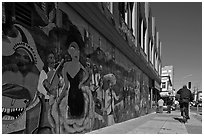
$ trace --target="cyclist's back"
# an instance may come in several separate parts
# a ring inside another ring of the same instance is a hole
[[[179,100],[181,112],[181,116],[183,116],[187,119],[190,119],[189,114],[189,109],[188,111],[189,103],[189,102],[193,100],[193,97],[191,92],[188,88],[187,90],[187,86],[185,85],[184,84],[183,88],[179,89],[180,90],[176,93],[179,94],[180,98],[180,102]]]
[[[179,93],[181,102],[183,99],[188,99],[189,101],[188,102],[192,101],[191,100],[191,95],[192,95],[190,90],[186,88],[188,87],[185,86],[177,92],[178,95]]]

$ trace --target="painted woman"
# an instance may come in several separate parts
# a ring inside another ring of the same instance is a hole
[[[52,127],[52,133],[84,133],[90,131],[92,128],[92,122],[94,117],[93,112],[94,109],[93,104],[93,100],[90,88],[86,82],[89,76],[88,71],[84,67],[82,63],[82,57],[81,53],[83,53],[83,49],[84,45],[81,34],[77,27],[74,25],[70,24],[69,29],[67,30],[59,28],[53,30],[53,34],[57,36],[60,41],[58,41],[61,49],[62,49],[65,62],[64,62],[62,70],[62,75],[65,83],[59,97],[57,101],[55,101],[50,112],[50,120]]]
[[[84,107],[84,98],[82,90],[82,88],[81,88],[83,84],[88,78],[88,73],[84,67],[80,62],[80,52],[82,48],[82,45],[83,43],[79,37],[77,37],[77,32],[75,37],[74,33],[75,33],[74,31],[72,36],[68,38],[67,44],[68,48],[67,47],[67,52],[70,56],[70,61],[65,62],[63,69],[63,75],[65,82],[65,86],[63,90],[67,90],[68,92],[68,105],[69,107],[68,116],[75,117],[79,117],[83,115]]]

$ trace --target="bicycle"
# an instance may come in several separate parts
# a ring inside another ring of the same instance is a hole
[[[187,121],[186,112],[185,114],[186,107],[183,107],[184,112],[183,113],[183,117],[182,115],[183,119],[183,123],[186,123]]]
[[[186,101],[182,102],[180,106],[181,106],[181,116],[184,118],[182,119],[185,124],[189,118],[188,111],[189,113],[188,108],[189,102],[184,102]]]

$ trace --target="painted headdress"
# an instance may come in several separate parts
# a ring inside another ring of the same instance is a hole
[[[34,39],[31,34],[27,29],[22,26],[18,24],[14,24],[14,25],[18,32],[17,37],[13,38],[14,37],[4,36],[7,38],[4,38],[3,43],[3,56],[9,56],[13,54],[14,52],[20,50],[18,49],[23,49],[28,55],[31,61],[35,64],[39,71],[41,71],[44,65],[44,64],[41,59],[38,53]]]
[[[13,48],[16,52],[18,49],[23,49],[25,52],[26,50],[26,52],[28,55],[31,61],[35,63],[33,64],[37,64],[37,57],[35,51],[31,46],[24,42],[18,42],[20,43],[16,43]]]

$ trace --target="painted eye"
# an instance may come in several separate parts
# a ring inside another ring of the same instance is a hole
[[[29,56],[25,55],[22,55],[23,58],[30,61],[30,60]]]
[[[70,47],[75,49],[75,46],[74,45],[70,45],[72,46]]]
[[[24,103],[28,103],[28,100],[24,100]]]

